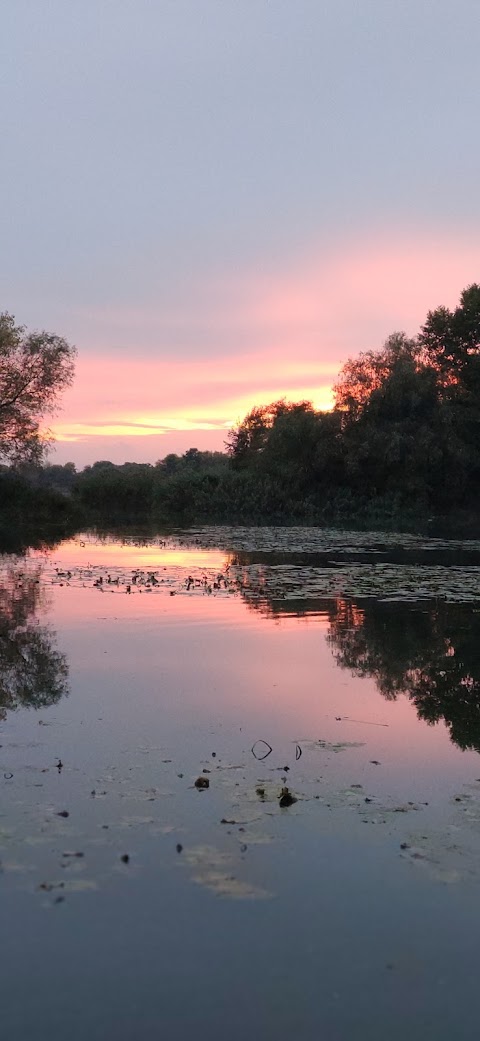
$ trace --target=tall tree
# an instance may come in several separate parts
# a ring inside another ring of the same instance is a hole
[[[254,406],[239,425],[230,431],[226,443],[227,451],[232,461],[234,468],[248,467],[256,463],[261,459],[267,448],[274,428],[282,427],[284,432],[290,419],[298,420],[300,416],[314,416],[314,411],[310,402],[304,401],[296,403],[287,402],[284,398],[264,406]]]
[[[27,332],[24,327],[16,325],[14,317],[6,312],[0,315],[0,459],[14,463],[25,460],[37,461],[41,459],[49,442],[49,435],[40,428],[42,420],[56,411],[59,394],[72,383],[76,350],[61,337],[45,332]]]
[[[475,283],[462,290],[459,304],[453,311],[441,306],[430,312],[418,338],[424,362],[436,370],[442,408],[442,422],[451,460],[448,482],[450,494],[453,490],[452,480],[460,484],[469,503],[478,507],[480,496],[480,285]]]
[[[468,378],[470,368],[478,369],[478,361],[480,354],[480,285],[475,283],[462,290],[459,305],[452,311],[443,306],[429,312],[419,337],[419,343],[426,361],[437,369],[445,386],[455,386],[459,382]]]
[[[346,419],[356,420],[369,400],[373,392],[379,389],[392,372],[404,366],[410,367],[415,364],[419,351],[416,341],[407,337],[403,331],[391,334],[381,350],[362,352],[357,358],[347,360],[333,389],[335,400],[335,409],[344,413]]]

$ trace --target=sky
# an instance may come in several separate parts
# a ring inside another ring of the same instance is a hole
[[[319,409],[332,406],[332,385],[344,361],[363,350],[378,349],[393,330],[415,335],[432,307],[455,304],[463,287],[480,279],[480,161],[478,56],[480,43],[479,0],[80,0],[3,0],[0,39],[0,118],[2,150],[0,169],[0,307],[29,328],[56,332],[78,347],[75,381],[50,424],[57,441],[50,461],[84,466],[98,459],[151,462],[187,448],[222,449],[228,431],[253,406],[282,398],[311,400]]]

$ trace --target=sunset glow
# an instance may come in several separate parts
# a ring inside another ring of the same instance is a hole
[[[161,572],[162,568],[212,568],[222,572],[228,561],[228,555],[220,550],[167,545],[165,546],[146,541],[144,545],[126,542],[120,545],[118,539],[90,540],[87,535],[80,535],[74,539],[64,542],[56,548],[53,557],[56,566],[69,567],[75,566],[87,569],[99,567],[104,569],[119,567],[134,571],[145,569]],[[39,559],[43,559],[44,553],[37,551],[31,555]]]
[[[73,458],[83,463],[98,459],[153,461],[173,451],[184,452],[189,446],[223,450],[226,434],[253,406],[281,399],[311,401],[316,409],[329,410],[333,405],[332,386],[344,361],[362,350],[379,348],[391,332],[401,329],[414,336],[430,310],[441,302],[453,307],[460,292],[480,267],[479,241],[465,236],[421,234],[409,235],[392,228],[392,232],[337,244],[336,248],[311,251],[287,266],[260,273],[241,272],[236,278],[198,275],[197,283],[191,286],[191,300],[178,298],[165,310],[147,304],[144,309],[122,306],[111,312],[102,308],[78,318],[81,339],[75,384],[64,398],[64,409],[51,425],[57,441],[56,462]]]
[[[203,446],[221,450],[227,433],[254,405],[285,397],[289,400],[310,400],[317,409],[329,409],[332,404],[331,384],[338,368],[333,364],[300,360],[297,372],[293,362],[287,358],[276,365],[268,358],[254,357],[185,363],[141,358],[136,360],[120,359],[113,363],[106,354],[93,358],[79,359],[75,385],[65,398],[65,409],[51,427],[59,445],[84,444],[86,449],[98,443],[97,455],[115,448],[115,438],[128,438],[136,457],[151,459],[152,448],[135,449],[135,440],[153,439],[155,458],[171,451],[176,433],[189,434],[191,443],[197,444],[198,434],[209,437]],[[165,450],[161,439],[168,440]]]

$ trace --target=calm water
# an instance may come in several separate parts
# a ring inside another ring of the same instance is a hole
[[[299,1041],[472,1040],[478,1037],[478,936],[480,932],[480,542],[448,543],[403,536],[293,529],[210,529],[161,538],[81,536],[48,553],[33,552],[25,559],[0,557],[0,893],[3,927],[1,1000],[3,1035],[11,1041],[129,1041],[155,1038]]]

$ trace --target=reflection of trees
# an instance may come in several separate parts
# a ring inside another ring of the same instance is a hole
[[[284,588],[276,594],[274,585],[260,565],[252,578],[245,561],[238,554],[230,561],[240,567],[240,591],[249,608],[277,620],[287,615],[310,616],[320,615],[328,620],[328,640],[338,666],[351,671],[355,676],[373,678],[385,699],[394,700],[401,694],[406,694],[415,706],[419,717],[431,725],[443,720],[454,743],[464,750],[474,749],[480,752],[480,610],[465,604],[449,604],[440,601],[418,604],[363,599],[359,601],[337,598],[283,599]]]
[[[453,742],[463,749],[473,748],[480,752],[480,613],[467,605],[439,602],[414,606],[408,604],[367,601],[360,607],[353,603],[343,607],[336,603],[331,615],[329,641],[338,665],[349,669],[356,675],[373,677],[384,697],[395,699],[399,693],[406,693],[415,706],[419,717],[432,725],[443,719]]]
[[[55,636],[48,627],[38,624],[35,616],[40,603],[40,567],[31,568],[25,565],[12,565],[0,572],[0,718],[4,718],[7,710],[12,710],[21,706],[39,708],[56,703],[68,690],[68,668],[66,657],[55,648]]]
[[[9,523],[6,529],[0,525],[0,554],[10,554],[20,556],[32,549],[43,551],[54,549],[66,538],[75,533],[76,528],[72,525],[64,524],[59,531],[59,525],[49,531],[48,528],[32,531],[25,525]]]
[[[373,677],[380,691],[386,698],[393,699],[404,692],[415,705],[419,717],[432,725],[443,719],[453,742],[464,750],[470,748],[480,751],[480,614],[465,605],[437,602],[414,607],[408,604],[368,601],[361,604],[336,602],[331,608],[329,641],[337,663],[357,675]]]

